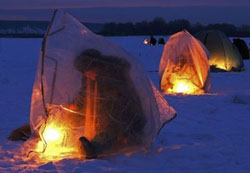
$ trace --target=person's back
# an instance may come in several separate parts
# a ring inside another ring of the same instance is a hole
[[[95,127],[93,132],[95,135],[90,140],[86,135],[80,138],[80,140],[83,144],[83,148],[88,158],[96,157],[106,149],[108,149],[115,143],[122,138],[136,143],[140,143],[140,137],[143,136],[143,131],[145,123],[145,119],[143,115],[143,110],[138,96],[129,75],[130,66],[128,62],[117,57],[105,56],[96,50],[90,49],[82,53],[75,61],[75,67],[83,74],[82,85],[79,94],[75,99],[75,103],[82,110],[86,110],[91,106],[96,115],[95,121],[89,121],[89,123],[96,123],[93,125],[87,124],[88,126]],[[87,90],[89,84],[93,86],[89,87],[96,91],[97,95],[91,95],[91,100],[96,100],[95,103],[87,104],[87,99],[88,95]],[[94,107],[90,104],[96,104]],[[89,119],[86,117],[85,122]],[[91,80],[91,84],[87,82]],[[89,115],[85,112],[88,117]]]

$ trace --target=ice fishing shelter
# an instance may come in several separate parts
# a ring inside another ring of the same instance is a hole
[[[209,64],[210,64],[212,72],[213,71],[241,71],[244,65],[243,62],[242,58],[239,52],[226,35],[222,32],[221,31],[207,30],[208,31],[203,31],[196,34],[196,38],[200,40],[207,48],[210,54]]]
[[[35,147],[31,153],[38,154],[40,158],[47,160],[56,160],[65,158],[94,157],[101,155],[118,153],[122,151],[126,151],[134,147],[139,148],[147,146],[151,144],[161,128],[168,122],[174,118],[176,114],[173,108],[169,106],[167,102],[148,78],[145,72],[138,62],[131,55],[115,44],[104,37],[94,34],[74,18],[68,14],[61,11],[55,11],[53,18],[44,37],[35,82],[33,87],[30,120],[32,135],[36,140]]]
[[[161,90],[167,93],[171,93],[196,94],[200,94],[209,91],[210,87],[210,73],[208,59],[208,54],[206,49],[203,44],[186,31],[181,31],[171,36],[165,45],[163,53],[161,59],[159,67],[160,86]]]

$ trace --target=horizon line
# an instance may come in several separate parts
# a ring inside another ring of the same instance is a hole
[[[166,23],[177,20],[187,20],[192,25],[200,24],[204,26],[210,25],[221,24],[230,24],[238,27],[238,25],[231,23],[221,22],[204,24],[197,22],[199,23],[192,23],[190,20],[182,18],[177,18],[179,19],[175,19],[168,21],[165,20]],[[104,25],[110,23],[120,24],[121,23],[121,24],[130,23],[136,24],[138,22],[144,22],[145,20],[138,21],[134,22],[130,21],[130,22],[103,22],[105,23],[99,22],[84,22],[79,20],[81,23],[86,24],[100,24]],[[0,19],[0,21],[15,22],[48,22],[48,24],[51,20],[52,19],[46,20],[14,20],[8,19],[10,20]],[[246,24],[242,24],[242,25],[246,25],[250,26],[250,24],[244,23]],[[152,22],[154,19],[150,20],[146,22]],[[159,17],[161,16],[157,16],[155,18]]]

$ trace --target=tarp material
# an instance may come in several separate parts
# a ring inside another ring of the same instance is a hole
[[[140,148],[150,146],[159,131],[164,125],[175,117],[176,113],[150,81],[142,67],[131,55],[115,44],[102,36],[96,35],[70,15],[61,11],[55,11],[54,15],[47,32],[44,38],[33,90],[30,117],[30,121],[33,139],[26,142],[36,141],[36,145],[35,149],[30,149],[32,154],[38,155],[45,160],[57,160],[65,158],[73,158],[84,157],[88,152],[103,155],[109,155],[125,151],[131,151],[132,148]]]
[[[161,59],[159,67],[159,73],[161,90],[162,90],[166,93],[172,93],[195,94],[199,94],[210,91],[210,72],[208,60],[208,52],[202,43],[191,35],[188,31],[183,31],[175,34],[171,36],[165,45],[163,53]]]
[[[227,71],[241,71],[244,65],[243,62],[242,58],[238,50],[224,33],[220,31],[209,30],[207,31],[203,31],[196,34],[196,38],[200,40],[207,48],[210,54],[210,57],[209,62],[210,66],[214,66],[211,69],[215,68]]]

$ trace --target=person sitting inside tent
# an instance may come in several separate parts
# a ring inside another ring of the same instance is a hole
[[[102,55],[100,52],[94,49],[90,49],[85,51],[79,56],[75,60],[74,64],[76,69],[82,73],[82,83],[78,93],[71,105],[63,105],[77,112],[85,114],[84,119],[79,121],[85,126],[83,136],[79,139],[82,144],[82,149],[88,159],[97,157],[112,146],[120,142],[130,144],[138,144],[142,143],[143,132],[146,121],[141,103],[129,75],[130,65],[126,60],[115,57]],[[26,141],[30,136],[30,125],[25,125],[13,131],[7,139],[14,141],[21,140]],[[69,112],[67,117],[72,117]]]
[[[137,144],[141,142],[141,138],[143,135],[143,131],[146,121],[143,115],[143,110],[138,96],[129,75],[130,64],[125,60],[110,56],[105,56],[95,49],[90,49],[83,52],[80,56],[76,58],[74,63],[77,70],[81,72],[82,76],[82,83],[77,97],[75,98],[74,105],[76,105],[78,110],[85,110],[86,106],[92,107],[91,115],[86,115],[85,120],[85,125],[88,127],[92,127],[92,129],[86,129],[85,135],[80,138],[86,158],[95,158],[105,150],[108,149],[119,140],[126,140]],[[92,94],[89,99],[93,102],[88,104],[88,87],[92,87],[93,90],[96,90],[97,95]],[[94,116],[91,121],[89,116]],[[98,103],[94,103],[93,99]]]

